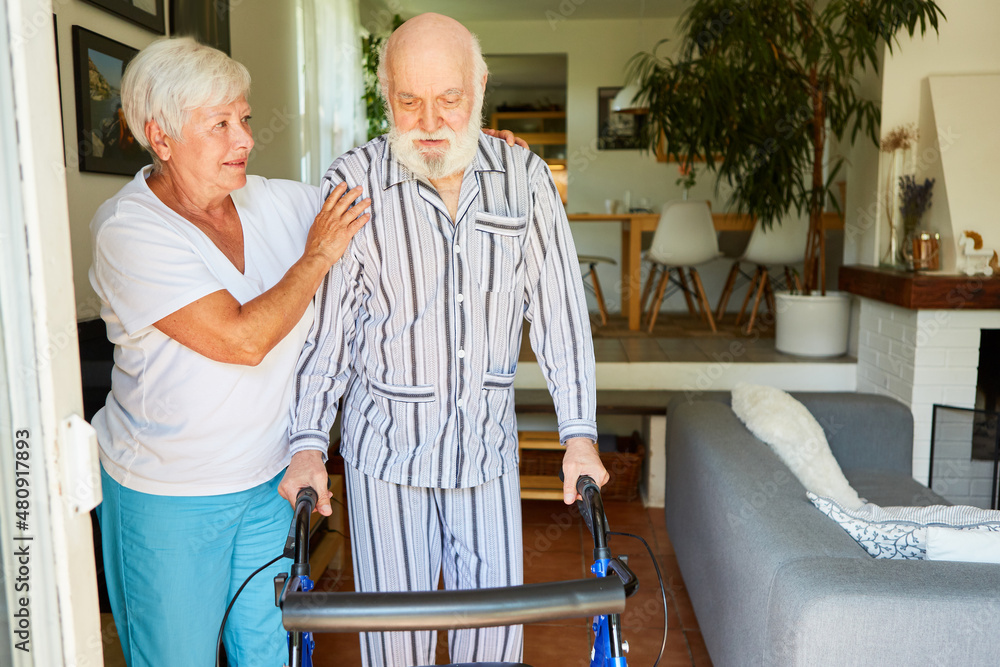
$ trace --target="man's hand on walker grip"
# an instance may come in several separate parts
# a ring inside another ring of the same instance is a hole
[[[563,488],[565,504],[571,505],[580,497],[576,490],[577,479],[582,475],[589,475],[601,488],[610,480],[610,475],[604,466],[595,447],[595,443],[588,438],[580,438],[571,438],[566,441],[562,468],[564,479]]]

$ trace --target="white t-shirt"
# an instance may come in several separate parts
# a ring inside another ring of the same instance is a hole
[[[289,463],[288,414],[295,365],[313,318],[311,305],[291,332],[256,367],[215,362],[176,342],[151,325],[203,296],[226,289],[243,305],[273,287],[303,252],[307,233],[321,205],[319,188],[295,182],[249,176],[246,186],[231,194],[244,228],[245,273],[241,273],[202,231],[164,205],[145,183],[149,166],[99,208],[91,223],[94,252],[89,278],[100,299],[110,341],[115,344],[112,390],[105,405],[94,418],[102,463],[109,474],[125,487],[146,493],[177,496],[215,495],[245,490],[272,478]]]

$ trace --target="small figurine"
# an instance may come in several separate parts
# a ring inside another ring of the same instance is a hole
[[[965,231],[958,243],[963,255],[963,260],[958,269],[966,275],[971,276],[977,275],[992,276],[995,270],[996,254],[994,250],[983,248],[983,241],[981,235],[973,231]]]

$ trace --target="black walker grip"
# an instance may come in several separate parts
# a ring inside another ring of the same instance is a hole
[[[293,517],[287,537],[283,552],[283,557],[295,559],[296,555],[297,537],[297,529],[299,525],[300,519],[304,519],[307,539],[309,518],[315,508],[318,501],[318,495],[312,487],[305,487],[300,489],[296,497],[295,507]]]

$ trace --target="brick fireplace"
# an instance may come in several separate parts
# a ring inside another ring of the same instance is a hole
[[[1000,278],[973,278],[953,276],[928,276],[864,267],[844,267],[841,272],[840,288],[860,296],[860,313],[858,333],[858,391],[889,395],[909,406],[914,416],[913,477],[926,484],[928,478],[933,404],[942,404],[975,409],[982,330],[1000,329]],[[979,489],[970,489],[971,496],[977,494]],[[1000,374],[999,367],[991,372]]]

